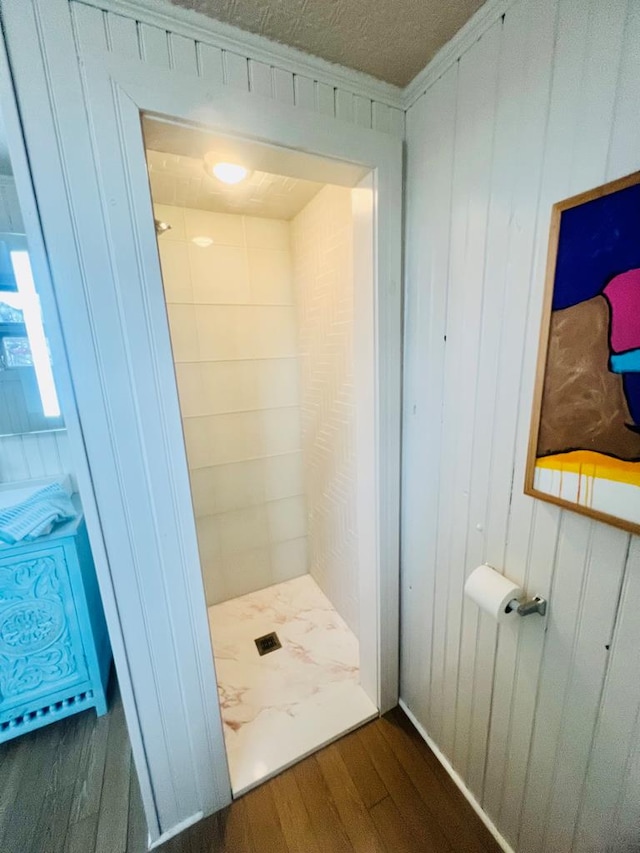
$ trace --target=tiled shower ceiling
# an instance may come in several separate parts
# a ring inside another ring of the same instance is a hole
[[[203,13],[213,18],[299,49],[327,60],[358,70],[400,86],[406,85],[462,26],[482,4],[483,0],[171,0],[174,4]]]
[[[152,195],[155,203],[179,206],[225,213],[233,213],[277,219],[290,220],[316,195],[322,185],[314,182],[255,170],[240,184],[227,185],[206,174],[202,159],[151,150],[147,150],[147,161]]]

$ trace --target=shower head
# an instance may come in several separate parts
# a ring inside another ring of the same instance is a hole
[[[172,226],[167,222],[156,219],[154,219],[156,233],[158,236],[162,234],[171,229]]]

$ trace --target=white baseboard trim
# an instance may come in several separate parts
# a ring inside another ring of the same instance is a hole
[[[152,842],[148,844],[148,849],[152,850],[157,848],[201,820],[204,815],[202,811],[200,811],[179,823],[164,833]]]
[[[472,793],[467,787],[461,776],[457,773],[448,760],[401,698],[398,703],[411,722],[437,758],[471,806],[487,828],[501,848],[506,853],[516,853],[499,831],[493,822],[484,811]]]

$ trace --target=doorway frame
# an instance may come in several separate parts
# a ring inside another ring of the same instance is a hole
[[[376,178],[372,171],[364,172],[360,165],[319,157],[316,153],[290,149],[233,135],[229,128],[211,130],[213,144],[229,145],[251,171],[257,168],[279,175],[312,181],[323,187],[334,186],[346,190],[349,195],[351,259],[349,270],[353,283],[353,345],[352,349],[353,405],[352,423],[355,440],[355,492],[353,505],[354,521],[358,532],[356,550],[357,630],[360,652],[360,684],[371,701],[378,709],[382,694],[379,672],[378,581],[377,531],[378,527],[376,441],[376,375],[377,359],[374,336],[375,328]],[[195,157],[208,129],[182,124],[174,117],[143,114],[141,124],[145,159],[155,143],[148,142],[145,133],[153,125],[170,125],[170,140],[165,139],[166,148],[156,149],[170,154]],[[148,303],[157,302],[156,315],[166,307],[166,283],[162,284],[163,301],[155,280],[149,280],[145,297]],[[173,206],[154,198],[150,186],[151,205]],[[180,147],[179,128],[186,132]],[[161,236],[155,238],[159,249]],[[188,138],[195,129],[196,138]],[[183,210],[184,205],[176,204],[176,208]],[[140,173],[138,183],[145,182]],[[240,209],[235,215],[244,215]]]
[[[105,38],[103,14],[93,5],[53,0],[2,0],[1,8],[44,231],[49,248],[58,305],[106,543],[119,619],[108,613],[109,631],[121,631],[135,697],[124,712],[139,724],[143,741],[134,750],[148,819],[153,846],[230,801],[230,789],[224,751],[175,381],[164,381],[174,373],[166,319],[144,295],[161,282],[148,184],[140,167],[143,157],[140,112],[167,116],[220,131],[363,166],[375,175],[376,243],[375,263],[376,443],[375,497],[377,510],[376,564],[379,706],[382,713],[396,704],[398,692],[402,143],[388,134],[310,113],[295,113],[289,105],[188,76],[176,58],[164,69],[140,60],[136,21],[119,15],[113,19],[130,48],[130,55],[116,54]],[[23,44],[39,45],[41,50],[25,55]]]

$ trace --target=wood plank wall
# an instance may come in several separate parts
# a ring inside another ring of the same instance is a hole
[[[635,1],[519,0],[408,112],[407,307],[403,561],[402,695],[509,840],[520,850],[601,850],[615,837],[618,846],[633,842],[637,828],[639,688],[626,678],[639,632],[632,617],[640,592],[640,546],[623,533],[523,497],[522,485],[550,206],[555,200],[638,168],[638,59],[632,48],[640,28]],[[74,2],[77,32],[99,32],[108,51],[325,115],[402,136],[402,111],[335,85],[132,19]],[[534,620],[500,633],[461,598],[465,575],[483,559],[493,563],[534,591],[552,597],[547,632]]]
[[[143,63],[174,72],[182,77],[189,76],[205,79],[213,86],[231,87],[258,97],[272,99],[286,105],[336,118],[352,124],[404,138],[404,110],[381,100],[376,100],[349,89],[345,84],[333,84],[327,75],[319,75],[319,79],[279,66],[276,58],[272,64],[253,58],[248,50],[242,53],[220,47],[215,42],[215,35],[202,31],[202,38],[194,39],[130,17],[71,0],[80,50],[85,38],[91,38],[92,51],[106,50],[127,59],[138,59]],[[282,62],[283,67],[296,64]]]
[[[402,590],[402,697],[513,847],[522,853],[637,850],[640,837],[640,682],[637,659],[640,642],[640,540],[616,529],[522,495],[551,203],[640,168],[640,4],[634,0],[518,0],[408,111],[405,392]],[[465,576],[485,560],[531,591],[551,599],[547,623],[535,617],[501,630],[462,596]]]
[[[635,0],[519,0],[408,111],[407,290],[403,584],[402,694],[408,706],[434,738],[508,840],[520,851],[625,850],[637,842],[640,823],[640,684],[634,658],[640,635],[640,543],[620,531],[522,496],[522,488],[550,208],[554,201],[639,168],[640,101],[640,8]],[[331,83],[126,17],[73,2],[79,31],[93,18],[109,51],[285,103],[402,137],[403,111]],[[547,628],[534,619],[501,632],[461,598],[465,575],[485,559],[533,591],[551,597]]]
[[[70,456],[68,436],[66,430],[6,436],[0,436],[0,483],[12,482],[61,474],[72,474],[72,465]]]
[[[15,182],[11,175],[0,174],[0,232],[6,232],[16,234],[24,234],[24,227]]]
[[[110,562],[120,566],[114,585],[147,590],[142,596],[119,596],[120,621],[129,653],[127,656],[136,688],[136,704],[145,742],[146,768],[142,760],[142,743],[133,729],[132,745],[142,772],[142,786],[153,839],[201,811],[207,812],[224,802],[229,790],[222,755],[221,733],[211,699],[210,645],[204,622],[193,619],[200,592],[199,579],[191,571],[197,559],[190,523],[163,483],[183,491],[187,484],[180,461],[167,448],[174,447],[179,428],[162,418],[171,411],[171,392],[141,381],[133,360],[140,354],[140,372],[148,371],[152,383],[158,380],[158,370],[147,360],[157,341],[148,329],[133,350],[118,346],[119,326],[132,324],[145,305],[146,292],[125,296],[125,266],[128,270],[145,263],[152,255],[148,244],[141,249],[123,236],[123,224],[139,199],[128,194],[144,185],[129,183],[117,159],[105,157],[96,173],[94,151],[122,142],[122,114],[110,116],[111,98],[116,96],[119,110],[126,100],[116,72],[110,80],[107,69],[120,69],[133,89],[138,84],[153,94],[153,87],[167,87],[167,104],[193,88],[221,94],[220,102],[236,99],[242,89],[259,116],[272,110],[293,126],[317,123],[326,144],[334,130],[356,151],[353,141],[365,137],[367,154],[389,164],[382,172],[381,188],[396,206],[384,218],[392,222],[399,198],[393,198],[398,143],[390,137],[403,138],[405,113],[389,94],[389,89],[338,69],[334,78],[314,65],[289,58],[280,63],[278,51],[255,50],[231,39],[217,43],[211,30],[180,25],[177,9],[175,31],[170,16],[151,8],[138,16],[125,1],[105,0],[111,11],[73,0],[32,0],[27,6],[18,0],[1,0],[3,23],[24,116],[32,116],[24,122],[47,242],[57,242],[58,252],[52,254],[53,276],[65,282],[62,315],[75,316],[69,293],[78,295],[75,322],[79,330],[69,357],[78,362],[78,342],[86,332],[89,341],[94,312],[104,311],[113,321],[112,334],[94,336],[101,365],[110,364],[106,384],[115,396],[103,412],[104,395],[96,392],[96,408],[83,414],[92,442],[116,416],[121,439],[127,431],[132,438],[116,442],[114,466],[100,471],[105,493],[114,496],[104,527],[118,533],[110,538]],[[105,187],[113,186],[125,218],[98,218],[85,228],[74,219],[81,211],[98,211],[98,205],[109,203]],[[158,578],[157,566],[170,565],[179,578],[180,595],[169,596],[167,584],[141,584],[150,571]],[[60,130],[55,167],[41,173],[41,140]],[[142,428],[151,430],[150,445],[162,463],[159,469],[151,470],[146,453],[135,452]],[[38,42],[46,55],[45,63],[37,50],[33,68],[27,68],[22,44]],[[378,326],[399,347],[393,317],[384,317]],[[98,365],[90,359],[86,370],[78,370],[75,383],[100,375]],[[132,539],[128,507],[141,506]],[[140,408],[131,404],[130,390],[143,393],[147,404]],[[116,374],[130,376],[130,383],[116,394]],[[178,526],[180,535],[166,537],[165,520]],[[391,271],[395,250],[379,254]],[[91,387],[77,388],[79,399],[91,400]],[[91,267],[92,283],[87,291],[83,274]],[[65,201],[58,215],[54,196]],[[88,112],[83,107],[83,95],[92,101]],[[126,123],[137,118],[128,107]],[[120,479],[120,468],[127,468],[127,477]],[[394,660],[388,667],[395,681]],[[387,540],[393,549],[393,530]]]

